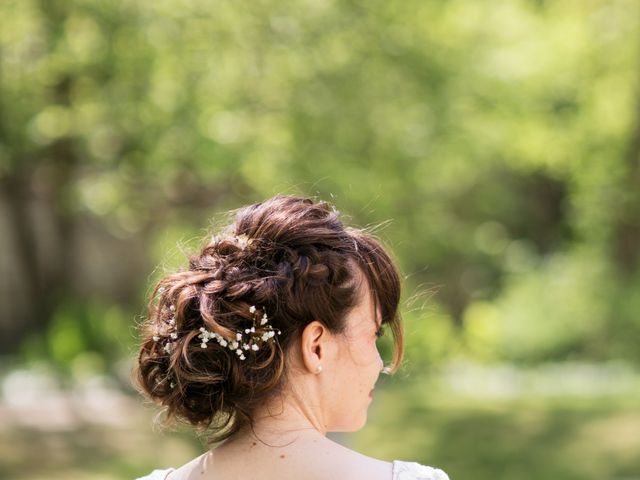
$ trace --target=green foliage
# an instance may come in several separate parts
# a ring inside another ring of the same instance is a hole
[[[533,270],[523,273],[512,274],[500,296],[493,303],[479,302],[473,304],[466,310],[465,326],[467,343],[472,350],[477,349],[485,354],[490,352],[492,360],[507,358],[519,361],[563,360],[578,357],[600,359],[607,356],[610,346],[605,342],[608,330],[607,322],[612,313],[611,298],[616,288],[609,280],[613,274],[597,252],[575,249],[569,254],[558,253],[545,258],[544,264]]]
[[[0,3],[0,181],[7,238],[5,258],[17,259],[8,295],[22,278],[33,320],[19,348],[22,361],[46,360],[73,379],[116,370],[119,359],[132,357],[136,345],[135,330],[154,280],[166,270],[187,264],[184,255],[205,233],[206,220],[215,214],[278,193],[298,193],[331,200],[360,227],[391,219],[380,234],[397,258],[405,278],[402,312],[405,322],[406,358],[399,377],[432,369],[459,356],[483,362],[534,364],[547,361],[620,359],[640,364],[640,126],[638,93],[640,4],[632,0],[386,1],[257,0],[249,2],[213,2],[206,0],[5,0]],[[382,458],[415,460],[445,468],[453,479],[632,478],[638,473],[637,405],[616,405],[608,399],[587,405],[577,400],[469,403],[452,397],[438,398],[428,375],[377,400],[385,408],[355,442],[365,452]],[[155,442],[139,440],[139,426],[122,441],[91,430],[78,440],[54,440],[74,447],[44,463],[17,456],[47,451],[49,436],[8,430],[1,435],[9,476],[35,478],[43,467],[64,477],[129,478],[180,451],[177,442],[158,450]],[[89,296],[82,287],[81,251],[91,244],[73,236],[89,226],[128,245],[106,262],[102,283]],[[128,265],[127,285],[113,285],[108,269]],[[379,340],[385,361],[390,360],[390,338]],[[185,462],[193,457],[194,445],[183,449]],[[76,465],[59,465],[67,457]]]
[[[453,398],[440,392],[431,382],[414,379],[409,383],[402,382],[378,394],[367,425],[354,439],[354,448],[366,454],[389,461],[396,459],[416,461],[444,469],[451,478],[493,479],[497,476],[521,480],[552,478],[572,480],[626,477],[637,475],[640,465],[636,452],[639,444],[637,433],[640,417],[631,399],[605,397],[589,399],[568,396],[549,399],[532,397],[509,400]]]
[[[2,91],[0,177],[9,183],[27,173],[33,183],[51,192],[56,214],[72,219],[93,218],[118,238],[144,237],[150,246],[150,262],[159,262],[176,239],[199,235],[203,217],[280,192],[309,194],[332,200],[362,226],[393,218],[384,235],[408,277],[407,289],[436,285],[434,315],[407,307],[408,349],[416,365],[441,361],[463,349],[478,358],[531,362],[576,354],[596,358],[637,358],[630,334],[638,330],[633,276],[620,275],[623,269],[639,270],[637,256],[629,251],[628,227],[638,224],[639,201],[634,153],[639,6],[633,1],[461,2],[321,2],[311,1],[214,3],[199,0],[139,2],[45,1],[5,1],[0,7],[0,87]],[[48,341],[53,356],[64,364],[85,348],[98,348],[102,339],[72,327],[90,318],[56,305]]]
[[[100,300],[87,300],[62,303],[54,315],[49,328],[46,332],[34,332],[23,345],[22,354],[27,363],[35,364],[45,359],[58,370],[73,375],[115,373],[112,369],[120,358],[131,353],[135,340],[134,326],[130,315],[117,305],[109,305]]]

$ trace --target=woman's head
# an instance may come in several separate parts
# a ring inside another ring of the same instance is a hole
[[[391,257],[371,233],[343,225],[337,211],[325,202],[294,196],[279,195],[265,201],[236,210],[233,222],[204,245],[199,253],[189,258],[189,267],[161,278],[153,291],[146,320],[141,327],[142,339],[135,372],[135,382],[146,396],[166,407],[167,420],[180,419],[198,427],[211,428],[213,441],[220,440],[251,424],[257,411],[275,396],[282,394],[293,377],[292,360],[298,358],[302,367],[314,361],[303,349],[312,347],[314,326],[348,347],[334,351],[333,360],[349,352],[350,367],[335,375],[332,388],[354,388],[354,383],[348,379],[360,361],[370,362],[372,353],[365,344],[381,323],[392,330],[395,346],[391,372],[398,368],[403,352],[403,337],[398,308],[400,296],[400,278]],[[280,333],[261,344],[258,350],[249,349],[241,356],[224,344],[255,324],[252,306],[267,314],[269,326]],[[211,341],[202,349],[201,328],[217,334],[223,341]],[[369,382],[372,389],[381,364],[375,375],[368,373],[360,377],[363,389]],[[336,428],[343,425],[334,411]]]
[[[358,266],[353,266],[357,278],[358,292],[357,304],[346,315],[342,321],[344,329],[341,333],[333,334],[318,320],[311,321],[304,329],[299,340],[289,349],[287,363],[291,367],[288,373],[289,383],[287,392],[293,399],[292,404],[299,408],[301,404],[307,420],[319,431],[357,431],[366,423],[368,407],[372,399],[373,388],[383,368],[383,362],[375,342],[382,330],[382,319],[366,277]],[[323,371],[323,375],[308,375]],[[322,366],[322,371],[317,369],[318,364]]]

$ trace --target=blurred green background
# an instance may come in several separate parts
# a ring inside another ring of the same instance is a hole
[[[33,0],[3,0],[0,11],[0,479],[128,479],[161,467],[178,466],[205,450],[188,428],[166,433],[153,426],[154,411],[130,386],[129,374],[136,349],[136,323],[141,320],[151,284],[166,269],[185,264],[185,255],[228,210],[280,193],[311,195],[334,203],[349,223],[362,227],[384,222],[378,233],[394,253],[405,276],[403,307],[407,336],[406,360],[400,374],[383,379],[364,430],[335,438],[365,454],[441,466],[453,480],[640,479],[640,3],[632,0],[379,1]]]

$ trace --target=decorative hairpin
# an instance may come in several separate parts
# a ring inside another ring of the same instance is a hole
[[[157,328],[156,331],[152,338],[156,343],[162,340],[163,336],[169,336],[163,348],[166,353],[170,353],[172,348],[172,340],[176,340],[178,337],[178,333],[176,327],[175,311],[175,307],[172,303],[169,307],[169,311],[171,312],[171,316],[163,321],[167,324],[167,333],[164,335],[161,334]],[[165,287],[161,287],[157,290],[161,293],[165,292]]]
[[[258,318],[256,305],[252,305],[249,310],[253,317],[253,323],[252,327],[244,329],[244,334],[238,331],[233,340],[229,340],[214,332],[209,331],[204,327],[200,327],[200,333],[198,337],[201,341],[200,345],[202,349],[207,348],[207,344],[211,339],[215,339],[221,347],[225,347],[235,351],[241,361],[245,359],[244,351],[258,351],[261,345],[269,341],[274,338],[276,334],[280,335],[282,331],[274,329],[272,325],[268,324],[268,317],[265,310],[261,308],[262,316]],[[178,333],[175,326],[176,324],[174,313],[176,308],[173,304],[168,307],[172,314],[165,322],[168,326],[167,337],[163,349],[166,353],[170,353],[172,348],[172,340],[178,339]],[[163,337],[157,330],[152,339],[156,342],[162,341]],[[164,292],[164,287],[161,287],[160,292]]]
[[[268,316],[262,308],[262,316],[258,321],[258,318],[256,306],[252,305],[248,310],[253,316],[253,327],[244,329],[244,337],[242,332],[237,332],[235,339],[230,341],[218,334],[210,331],[201,326],[200,330],[201,334],[197,337],[201,339],[201,348],[207,348],[207,344],[209,340],[214,339],[222,346],[234,350],[241,360],[247,359],[243,350],[259,351],[261,345],[271,340],[276,334],[280,335],[281,331],[273,328],[268,322]]]
[[[232,234],[224,233],[224,234],[212,236],[213,243],[217,243],[223,240],[229,240],[236,244],[240,249],[244,250],[252,246],[254,242],[254,238],[250,238],[245,234]]]

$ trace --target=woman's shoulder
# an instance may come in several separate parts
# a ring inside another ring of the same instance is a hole
[[[392,476],[393,480],[449,480],[448,475],[443,470],[421,464],[416,462],[408,461],[394,460],[392,463]]]
[[[168,480],[167,477],[171,474],[171,480],[178,480],[188,478],[192,471],[200,466],[199,470],[204,470],[203,463],[209,452],[204,452],[204,453],[194,458],[182,466],[177,468],[171,467],[164,469],[156,469],[146,476],[135,479],[138,480]]]
[[[139,477],[135,480],[165,480],[169,473],[173,472],[176,469],[172,468],[166,469],[154,469],[151,473],[143,477]]]
[[[443,470],[411,461],[394,460],[390,462],[367,456],[346,448],[347,447],[341,447],[346,454],[343,458],[344,462],[336,463],[333,466],[338,468],[340,474],[340,478],[347,479],[355,479],[359,480],[363,478],[379,480],[450,480],[448,476]],[[336,478],[335,471],[331,472],[322,472],[319,478]],[[340,455],[333,455],[332,458],[340,457]]]
[[[381,480],[450,480],[448,476],[443,470],[411,461],[395,460],[390,462],[367,456],[338,444],[332,444],[338,450],[331,452],[330,458],[335,459],[335,463],[326,467],[339,469],[340,478],[347,479],[355,479],[359,480],[363,478]],[[322,473],[319,478],[336,478],[335,471],[322,472],[320,467],[317,471]]]

